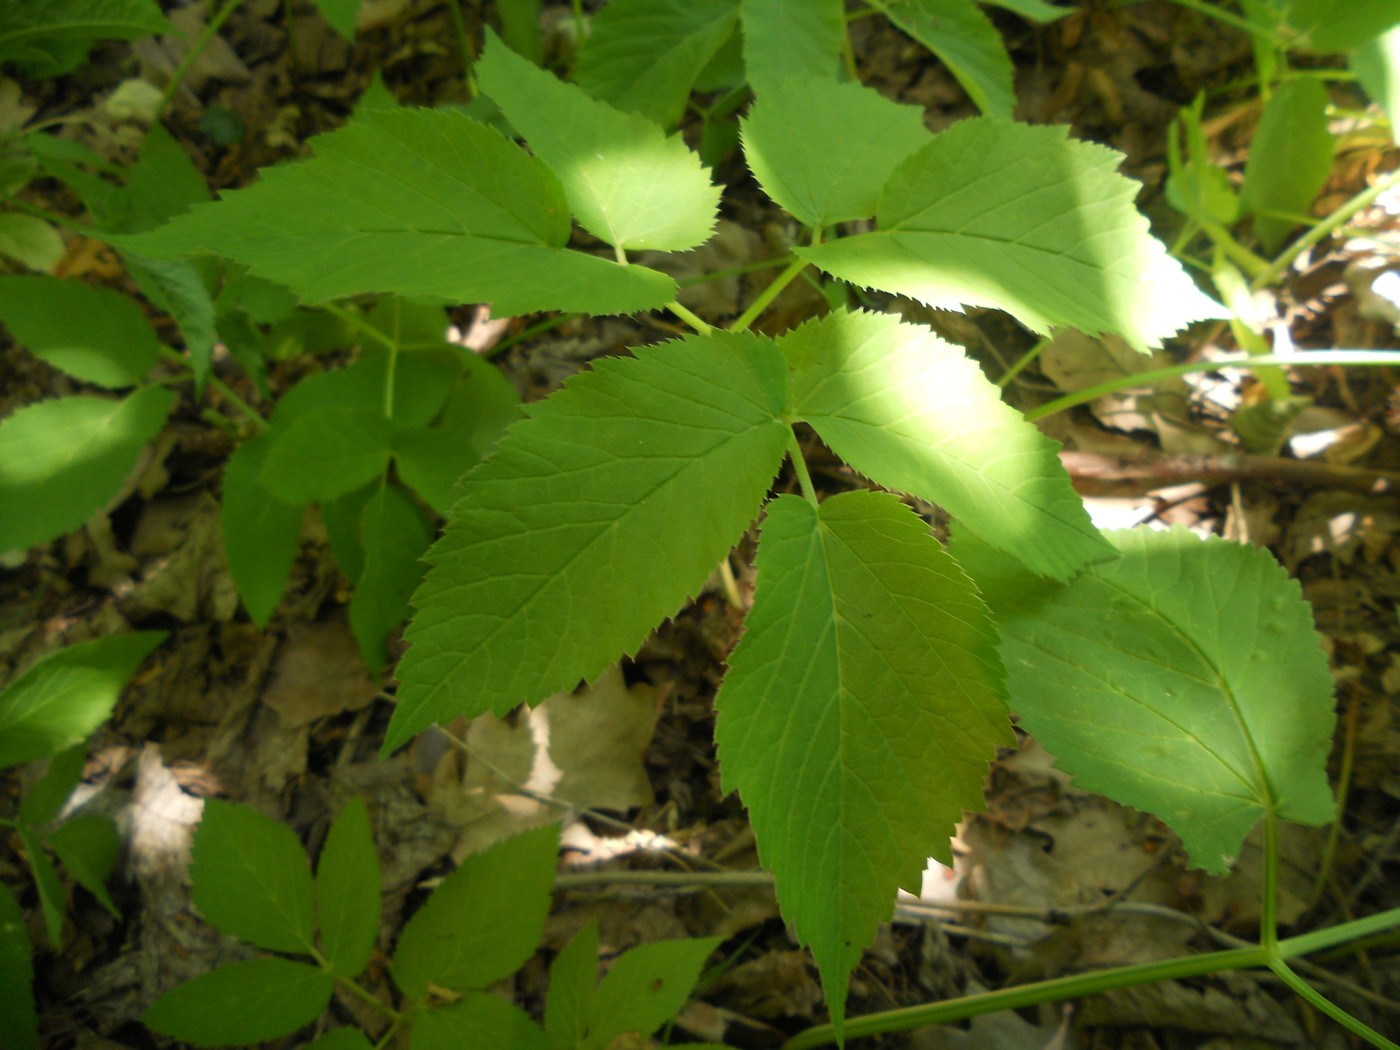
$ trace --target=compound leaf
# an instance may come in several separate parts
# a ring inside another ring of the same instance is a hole
[[[287,504],[299,504],[334,499],[384,475],[392,450],[393,426],[381,411],[336,406],[319,408],[296,416],[288,425],[271,430],[272,443],[266,454],[258,482]]]
[[[315,887],[318,922],[323,950],[334,972],[349,979],[357,978],[368,963],[377,938],[381,908],[380,868],[365,803],[357,797],[345,805],[328,833],[318,861]]]
[[[492,709],[501,715],[520,702],[532,703],[597,675],[618,656],[640,645],[651,628],[693,594],[754,517],[781,460],[790,430],[780,417],[785,397],[786,365],[772,341],[758,335],[718,333],[636,350],[634,359],[604,359],[552,397],[529,407],[529,418],[508,430],[493,455],[462,480],[450,523],[426,558],[432,567],[412,602],[418,611],[406,633],[411,646],[398,668],[399,701],[384,744],[386,754],[435,720]]]
[[[297,837],[290,828],[245,805],[208,798],[194,838],[191,870],[193,902],[205,919],[225,933],[266,950],[306,954],[314,949],[313,887],[309,861]]]
[[[951,862],[949,835],[965,809],[980,808],[986,771],[997,746],[1011,743],[993,624],[971,582],[918,518],[890,494],[859,491],[833,497],[816,508],[798,497],[781,496],[770,505],[759,545],[755,602],[716,700],[716,734],[725,791],[737,788],[748,807],[764,865],[773,873],[782,914],[817,958],[827,1001],[839,1033],[849,972],[891,910],[897,886],[917,887],[929,855]]]
[[[882,187],[899,163],[930,141],[921,109],[892,102],[870,88],[856,84],[806,78],[784,78],[765,86],[742,124],[745,159],[767,195],[809,228],[874,216]]]
[[[513,1050],[551,1050],[550,1042],[538,1025],[522,1009],[490,993],[468,992],[461,1000],[445,1006],[422,1010],[415,1015],[410,1050],[460,1050],[465,1047],[498,1047]]]
[[[20,409],[0,422],[0,505],[9,508],[0,518],[0,552],[46,542],[77,528],[111,501],[120,491],[143,446],[160,432],[176,399],[175,393],[160,386],[144,387],[119,400],[80,396],[42,401]]]
[[[75,280],[63,280],[46,276],[0,277],[0,316],[17,342],[53,366],[82,381],[113,389],[137,385],[157,362],[161,344],[136,303],[129,297],[106,288],[95,288]]]
[[[482,988],[513,973],[533,954],[541,939],[550,904],[559,838],[558,825],[547,825],[504,840],[485,851],[469,856],[455,872],[445,878],[404,928],[394,953],[390,972],[401,991],[412,1000],[425,998],[430,985],[459,992]]]
[[[110,716],[123,687],[142,662],[166,637],[165,632],[150,631],[111,636],[67,647],[42,659],[22,674],[0,696],[0,768],[55,755],[83,741]]]
[[[626,1032],[635,1032],[644,1037],[648,1036],[677,1014],[690,996],[706,959],[718,946],[723,938],[712,938],[659,941],[633,947],[617,959],[596,991],[587,1039],[582,1043],[581,1050],[603,1050],[611,1045],[614,1039]]]
[[[1115,172],[1122,156],[1102,146],[1069,140],[1066,128],[1022,125],[986,117],[963,121],[941,133],[898,167],[884,188],[877,212],[878,230],[798,250],[799,255],[840,279],[910,296],[933,307],[956,309],[962,304],[1001,307],[1038,332],[1064,324],[1095,335],[1114,331],[1142,351],[1191,321],[1221,315],[1220,307],[1203,294],[1149,232],[1147,222],[1132,205],[1138,186]]]
[[[613,0],[594,17],[591,33],[581,51],[576,76],[578,84],[591,95],[624,110],[637,113],[667,128],[676,126],[697,77],[733,33],[738,20],[739,0]]]
[[[999,32],[983,12],[969,0],[887,0],[882,8],[895,25],[938,57],[959,82],[984,115],[1010,119],[1016,101],[1013,86],[1013,68]]]
[[[199,976],[164,995],[141,1015],[142,1022],[162,1035],[199,1047],[258,1044],[288,1035],[316,1020],[330,1003],[335,981],[330,973],[302,963],[279,958],[262,958],[230,964]]]
[[[660,126],[637,114],[625,113],[592,98],[574,85],[566,84],[515,53],[488,31],[489,39],[476,68],[481,90],[495,100],[515,129],[525,137],[533,153],[548,164],[559,179],[573,215],[584,228],[607,243],[624,249],[673,251],[691,248],[708,240],[715,222],[719,193],[699,159],[678,136],[667,137]]]
[[[953,548],[979,584],[1000,627],[1012,709],[1082,787],[1155,814],[1179,834],[1193,862],[1213,874],[1227,870],[1252,826],[1267,812],[1308,825],[1331,821],[1335,809],[1325,770],[1335,720],[1330,673],[1299,586],[1265,550],[1213,538],[1202,541],[1183,529],[1163,532],[1142,529],[1107,534],[1122,557],[1094,565],[1065,585],[1018,577],[1016,567],[973,538],[958,535]]]
[[[507,315],[550,309],[600,314],[659,308],[675,294],[675,283],[666,275],[565,249],[570,222],[562,189],[551,171],[493,130],[457,112],[402,108],[366,111],[344,127],[312,140],[313,159],[268,170],[256,185],[199,206],[150,233],[108,238],[119,247],[157,256],[212,252],[241,262],[256,275],[286,285],[310,303],[370,292],[394,292],[415,298],[459,302],[491,302],[496,313]]]
[[[833,80],[840,72],[841,54],[846,38],[844,7],[842,0],[743,0],[740,4],[744,62],[750,84],[760,96],[775,86],[794,78]]]
[[[1294,216],[1305,214],[1328,177],[1336,144],[1328,126],[1326,89],[1315,79],[1293,79],[1281,84],[1267,103],[1249,153],[1240,202],[1255,214],[1253,230],[1268,253],[1276,252],[1296,223]]]
[[[809,322],[778,340],[792,367],[792,412],[810,423],[838,456],[879,484],[940,504],[980,536],[1037,572],[1063,580],[1091,560],[1112,554],[1093,526],[1056,455],[1058,446],[1003,402],[996,389],[961,351],[922,329],[879,314],[837,312],[817,322]]]

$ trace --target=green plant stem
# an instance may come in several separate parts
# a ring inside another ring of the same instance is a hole
[[[664,308],[685,322],[701,335],[709,335],[712,330],[711,326],[700,317],[676,300],[672,300]]]
[[[1051,340],[1048,336],[1040,339],[1008,368],[996,382],[997,387],[1004,389],[1022,371],[1035,361],[1049,344]]]
[[[165,114],[189,71],[200,56],[228,19],[241,4],[243,0],[227,0],[206,25],[177,66],[162,93],[157,113],[159,118]]]
[[[1211,361],[1197,361],[1117,378],[1058,398],[1026,413],[1027,420],[1036,421],[1121,390],[1149,386],[1155,383],[1185,375],[1231,368],[1254,369],[1272,366],[1278,367],[1342,365],[1400,366],[1400,352],[1351,349],[1303,351],[1290,354],[1273,354],[1254,357],[1243,355]]]
[[[1337,781],[1336,796],[1337,817],[1329,826],[1327,839],[1323,849],[1322,860],[1306,907],[1310,910],[1318,905],[1327,886],[1338,845],[1343,816],[1346,812],[1350,784],[1354,769],[1355,745],[1358,727],[1359,704],[1354,694],[1348,702],[1345,715],[1343,745]]]
[[[1225,226],[1208,219],[1196,219],[1215,245],[1224,252],[1227,257],[1253,278],[1267,271],[1270,266],[1268,261],[1240,244]]]
[[[806,261],[795,257],[778,276],[753,300],[748,307],[727,329],[731,332],[742,332],[747,330],[750,326],[777,297],[807,266]]]
[[[1400,1050],[1397,1044],[1374,1030],[1328,999],[1310,985],[1282,960],[1277,958],[1269,960],[1269,969],[1301,998],[1351,1032],[1383,1050]]]
[[[397,344],[392,338],[373,325],[367,318],[360,314],[333,303],[322,304],[319,308],[335,317],[391,351],[397,350]]]
[[[788,454],[798,478],[800,487],[803,495],[814,508],[818,506],[816,490],[811,478],[800,443],[795,432],[790,430],[788,441]]]
[[[210,385],[249,421],[259,433],[267,429],[268,424],[265,418],[221,379],[217,376],[211,374],[209,378]],[[178,366],[192,377],[193,373],[190,364],[183,355],[171,348],[162,346],[161,355],[163,359]]]
[[[517,333],[506,337],[484,352],[482,356],[489,360],[499,355],[511,347],[535,336],[555,329],[582,316],[581,314],[560,314],[526,327]]]
[[[1252,277],[1250,288],[1257,291],[1273,283],[1291,266],[1298,256],[1343,226],[1358,212],[1371,205],[1383,194],[1400,184],[1400,168],[1381,179],[1372,186],[1356,195],[1306,232],[1262,271]]]

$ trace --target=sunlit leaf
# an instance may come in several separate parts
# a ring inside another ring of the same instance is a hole
[[[1253,229],[1268,253],[1276,251],[1296,224],[1291,216],[1305,215],[1329,175],[1336,143],[1328,127],[1326,88],[1313,78],[1287,80],[1279,86],[1267,103],[1247,159],[1240,203],[1255,215]]]
[[[841,0],[743,0],[740,4],[744,61],[750,83],[760,96],[792,78],[833,80],[840,70],[842,49],[846,38],[844,6]]]

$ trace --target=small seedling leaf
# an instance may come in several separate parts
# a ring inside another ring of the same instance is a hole
[[[962,352],[922,329],[879,314],[838,312],[794,330],[778,341],[792,368],[792,406],[846,462],[880,484],[938,503],[999,549],[1015,557],[1036,572],[1063,580],[1092,560],[1113,553],[1094,528],[1057,457],[1057,445],[1002,401],[998,391]]]
[[[17,342],[46,362],[80,380],[113,389],[133,386],[142,381],[158,359],[161,344],[136,303],[129,297],[105,288],[95,288],[76,280],[63,280],[45,276],[0,277],[0,317]]]
[[[200,976],[168,992],[141,1015],[142,1022],[160,1034],[199,1047],[257,1044],[286,1036],[315,1021],[328,1006],[334,989],[334,976],[311,966],[282,958],[264,958],[230,964]]]
[[[929,855],[951,863],[949,838],[964,809],[980,809],[987,768],[997,746],[1011,743],[994,627],[971,582],[917,517],[889,493],[857,491],[830,498],[816,508],[798,497],[781,496],[769,506],[757,555],[757,587],[752,610],[717,698],[716,734],[725,791],[737,788],[748,808],[764,865],[773,873],[781,912],[816,958],[833,1020],[840,1026],[849,973],[891,909],[897,887],[917,888]]]
[[[343,809],[328,833],[318,861],[316,880],[317,913],[323,952],[337,975],[350,979],[358,977],[368,963],[377,939],[381,909],[380,868],[365,802],[353,798]]]
[[[422,1000],[432,986],[459,992],[482,988],[515,972],[537,948],[549,910],[556,863],[559,828],[551,824],[505,840],[483,852],[469,856],[456,871],[443,880],[403,929],[390,968],[397,987],[409,998]]]
[[[806,78],[788,78],[766,86],[742,123],[745,158],[767,195],[808,227],[822,227],[875,215],[880,192],[897,165],[930,141],[920,108],[896,104],[862,85]]]
[[[290,828],[245,805],[208,798],[194,838],[191,872],[194,904],[205,919],[225,933],[266,950],[306,954],[314,950],[313,886],[309,862],[299,840]]]
[[[698,159],[679,136],[667,137],[660,126],[636,114],[625,113],[592,98],[575,85],[566,84],[515,53],[488,31],[488,41],[476,68],[481,90],[495,100],[517,131],[524,136],[534,154],[550,166],[559,179],[570,208],[582,227],[607,243],[623,249],[673,251],[695,247],[708,239],[714,227],[719,191]]]
[[[412,603],[419,610],[405,636],[412,645],[398,668],[399,700],[384,746],[389,752],[435,720],[534,702],[596,676],[622,653],[636,650],[652,627],[694,594],[754,516],[780,463],[790,430],[780,417],[785,397],[786,365],[772,341],[760,336],[719,334],[638,349],[632,359],[604,359],[548,400],[529,407],[530,418],[510,428],[492,456],[461,481],[461,497],[443,536],[428,553],[431,569]]]
[[[287,285],[310,303],[370,292],[391,292],[448,302],[492,302],[495,313],[509,315],[549,309],[599,314],[658,308],[674,296],[672,279],[640,266],[627,266],[567,249],[569,218],[562,190],[552,172],[492,129],[456,112],[405,108],[367,111],[340,129],[312,140],[313,159],[268,170],[257,184],[198,207],[150,233],[110,238],[121,247],[157,257],[212,252],[242,262],[256,275]]]
[[[551,1050],[551,1044],[539,1026],[520,1008],[489,993],[470,992],[459,1001],[445,1006],[422,1010],[415,1015],[410,1050],[461,1050],[466,1047],[496,1047],[514,1050]]]
[[[0,506],[23,510],[0,515],[0,551],[42,544],[79,527],[119,493],[143,446],[160,432],[177,397],[173,391],[156,386],[140,388],[121,400],[78,396],[43,401],[23,407],[0,422]]]
[[[970,0],[890,0],[882,6],[895,25],[938,57],[959,82],[984,115],[1010,119],[1016,102],[1013,85],[1013,67],[999,32],[983,12]]]
[[[738,20],[739,0],[613,0],[594,17],[591,33],[581,51],[576,76],[578,84],[592,96],[669,128],[676,126],[697,77],[733,33]]]
[[[372,673],[379,670],[388,662],[387,636],[409,616],[409,599],[423,579],[423,558],[433,539],[434,531],[423,513],[401,486],[385,482],[377,486],[361,513],[360,534],[364,558],[349,608],[350,625],[365,664]]]
[[[590,919],[583,929],[558,953],[550,967],[549,986],[544,1015],[544,1027],[554,1050],[577,1050],[589,1032],[597,982],[599,935],[596,919]]]
[[[1335,143],[1328,126],[1326,89],[1315,79],[1292,79],[1281,84],[1267,103],[1248,156],[1240,203],[1254,214],[1254,232],[1268,253],[1276,252],[1296,224],[1290,216],[1306,214],[1331,171]]]
[[[138,632],[108,637],[67,647],[39,661],[0,694],[0,768],[55,755],[84,741],[99,726],[109,718],[123,687],[144,659],[166,638],[165,632]]]
[[[742,0],[740,5],[744,62],[750,84],[760,97],[776,86],[795,78],[833,81],[840,71],[842,50],[846,39],[845,14],[843,0]]]
[[[0,987],[6,991],[0,998],[0,1032],[5,1033],[5,1050],[38,1050],[37,1014],[33,993],[32,949],[28,937],[22,908],[9,887],[0,882]]]
[[[1142,529],[1108,534],[1122,557],[1094,565],[1067,584],[1058,585],[1019,576],[1014,565],[971,538],[959,534],[953,548],[979,584],[1001,629],[1012,709],[1082,787],[1155,814],[1179,834],[1193,862],[1213,874],[1226,872],[1247,834],[1265,812],[1309,825],[1333,820],[1335,809],[1325,770],[1335,720],[1331,677],[1299,586],[1265,550],[1213,538],[1203,541],[1184,530],[1161,532]]]
[[[626,1032],[635,1032],[644,1037],[650,1035],[678,1013],[691,994],[705,961],[723,939],[712,937],[701,939],[660,941],[637,946],[624,953],[610,968],[594,997],[591,1023],[582,1050],[605,1050],[616,1037]]]
[[[1144,351],[1191,321],[1223,315],[1219,306],[1202,293],[1149,232],[1147,222],[1133,206],[1138,186],[1115,172],[1122,155],[1099,145],[1070,140],[1064,127],[1032,126],[979,117],[952,126],[898,167],[881,193],[876,231],[796,250],[799,255],[842,280],[911,296],[932,307],[956,309],[963,304],[1004,308],[1037,332],[1068,325],[1094,335],[1113,331]]]
[[[281,501],[260,480],[274,437],[266,433],[239,446],[225,463],[221,511],[225,551],[231,575],[251,618],[260,627],[266,627],[284,592],[300,545],[300,530],[306,507]]]

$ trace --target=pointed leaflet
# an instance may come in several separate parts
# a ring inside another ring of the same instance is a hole
[[[503,840],[486,851],[469,856],[456,871],[444,879],[404,927],[394,953],[390,972],[401,991],[410,999],[424,999],[431,986],[458,992],[483,988],[513,973],[533,954],[540,940],[550,905],[559,836],[558,825],[549,825]]]
[[[742,124],[744,153],[750,169],[771,198],[809,228],[874,216],[882,187],[899,163],[931,140],[920,108],[895,104],[872,89],[856,84],[806,78],[786,78],[765,86]]]
[[[1058,446],[1001,401],[998,391],[963,353],[925,330],[883,315],[839,312],[806,324],[778,340],[792,367],[791,412],[809,422],[829,446],[851,466],[880,484],[940,504],[993,545],[1014,556],[1037,573],[1064,579],[1093,559],[1112,553],[1093,527],[1056,454]]]
[[[1004,708],[995,630],[974,586],[917,517],[890,494],[861,491],[833,497],[816,508],[796,497],[782,496],[770,505],[759,545],[755,602],[717,698],[716,736],[726,792],[737,788],[749,810],[763,863],[774,874],[781,912],[817,959],[828,1004],[839,1026],[850,971],[881,920],[889,918],[897,886],[917,887],[928,855],[951,861],[948,838],[964,809],[980,808],[986,769],[997,745],[1013,742]]]
[[[1327,90],[1314,79],[1295,79],[1281,83],[1266,105],[1248,156],[1240,198],[1242,205],[1254,214],[1253,230],[1268,253],[1276,252],[1296,224],[1293,217],[1305,215],[1329,176],[1336,144],[1329,129]]]
[[[223,932],[266,950],[308,954],[314,949],[313,885],[308,858],[293,830],[245,805],[208,798],[194,838],[191,868],[193,902],[205,919]]]
[[[544,1028],[555,1050],[575,1050],[587,1035],[590,1026],[599,959],[599,932],[596,919],[590,920],[556,956],[550,966],[548,991],[544,1016]]]
[[[597,675],[614,659],[640,645],[652,627],[693,595],[755,515],[783,454],[790,430],[780,417],[785,399],[786,365],[772,341],[760,336],[720,333],[638,349],[635,358],[602,360],[549,399],[531,406],[529,419],[510,428],[491,457],[461,481],[461,495],[444,534],[427,555],[432,568],[412,603],[419,609],[405,635],[412,645],[398,667],[399,700],[384,746],[388,753],[435,720],[532,703]]]
[[[749,82],[760,97],[774,86],[795,77],[832,80],[840,73],[842,49],[847,41],[843,0],[741,0],[741,18],[744,62]]]
[[[0,277],[0,318],[18,343],[53,366],[80,380],[109,388],[122,388],[138,384],[156,363],[162,345],[139,307],[130,297],[104,288],[95,288],[76,280],[62,280],[46,276]]]
[[[386,638],[409,614],[409,599],[423,578],[422,558],[432,541],[435,531],[411,497],[399,485],[381,482],[375,489],[360,515],[360,538],[364,555],[362,569],[355,581],[355,591],[350,603],[349,619],[357,644],[369,670],[376,673],[388,662]]]
[[[414,109],[368,111],[343,128],[313,140],[313,159],[269,169],[253,187],[225,194],[219,202],[201,205],[151,233],[111,238],[119,247],[157,256],[210,252],[240,261],[256,275],[289,286],[308,303],[369,292],[397,292],[414,298],[466,302],[489,301],[500,315],[552,309],[590,313],[628,312],[659,307],[674,295],[674,282],[660,273],[566,250],[570,223],[561,188],[549,170],[491,129],[457,112]]]
[[[291,1034],[320,1017],[330,1002],[334,987],[333,974],[302,963],[275,957],[233,963],[199,976],[163,996],[141,1015],[141,1021],[162,1035],[196,1047],[242,1046],[262,1043]]]
[[[225,550],[229,571],[253,623],[265,627],[283,596],[300,543],[300,532],[306,506],[282,502],[260,481],[274,437],[269,431],[239,446],[226,462],[223,482],[221,514]]]
[[[357,798],[346,804],[328,833],[318,861],[315,886],[317,917],[323,951],[334,973],[350,979],[358,977],[368,963],[377,938],[381,908],[380,867],[364,800]]]
[[[576,79],[587,93],[626,111],[638,113],[665,127],[674,127],[683,112],[694,81],[734,31],[738,18],[739,0],[612,0],[593,18],[591,31],[580,53]]]
[[[415,1014],[410,1050],[462,1050],[469,1047],[508,1048],[512,1050],[551,1050],[550,1040],[525,1011],[493,994],[481,992],[469,992],[458,1001],[421,1010]]]
[[[172,391],[156,386],[142,387],[121,400],[79,396],[43,401],[23,407],[0,422],[0,505],[8,508],[0,518],[0,551],[44,543],[79,527],[119,493],[143,446],[160,432],[177,397]]]
[[[606,1050],[624,1033],[633,1032],[648,1037],[678,1013],[690,996],[706,960],[722,941],[720,937],[659,941],[639,945],[628,950],[612,964],[593,998],[590,1031],[580,1050]]]
[[[1159,816],[1179,834],[1193,862],[1212,874],[1226,871],[1252,827],[1267,812],[1308,825],[1333,820],[1334,807],[1325,769],[1334,723],[1331,676],[1300,588],[1266,551],[1213,538],[1201,541],[1183,529],[1165,533],[1141,529],[1107,534],[1123,557],[1094,565],[1065,586],[1031,580],[976,540],[959,535],[953,546],[984,592],[1001,629],[1012,708],[1081,786]]]
[[[1012,11],[1029,20],[1045,23],[1055,21],[1077,9],[1073,6],[1058,7],[1043,0],[984,0],[986,3]]]
[[[109,717],[124,686],[147,656],[166,638],[165,632],[151,631],[111,636],[63,648],[37,662],[0,693],[0,769],[57,754],[80,743]]]
[[[895,25],[938,57],[964,88],[983,115],[1010,119],[1016,101],[1013,86],[1013,68],[999,32],[983,12],[970,0],[887,0],[879,5]]]
[[[1094,335],[1114,331],[1142,351],[1193,320],[1223,315],[1148,232],[1148,224],[1132,205],[1138,186],[1114,171],[1122,156],[1101,146],[1068,140],[1066,128],[1030,126],[980,117],[953,125],[898,167],[883,190],[877,214],[878,231],[797,250],[799,255],[842,280],[911,296],[933,307],[956,309],[961,304],[1002,307],[1037,332],[1067,324]]]
[[[591,98],[575,85],[566,84],[513,52],[488,30],[488,41],[476,68],[481,90],[492,98],[537,156],[557,174],[571,210],[581,226],[605,242],[624,249],[673,251],[691,248],[709,239],[715,222],[719,193],[700,161],[679,136],[667,137],[659,125]]]

